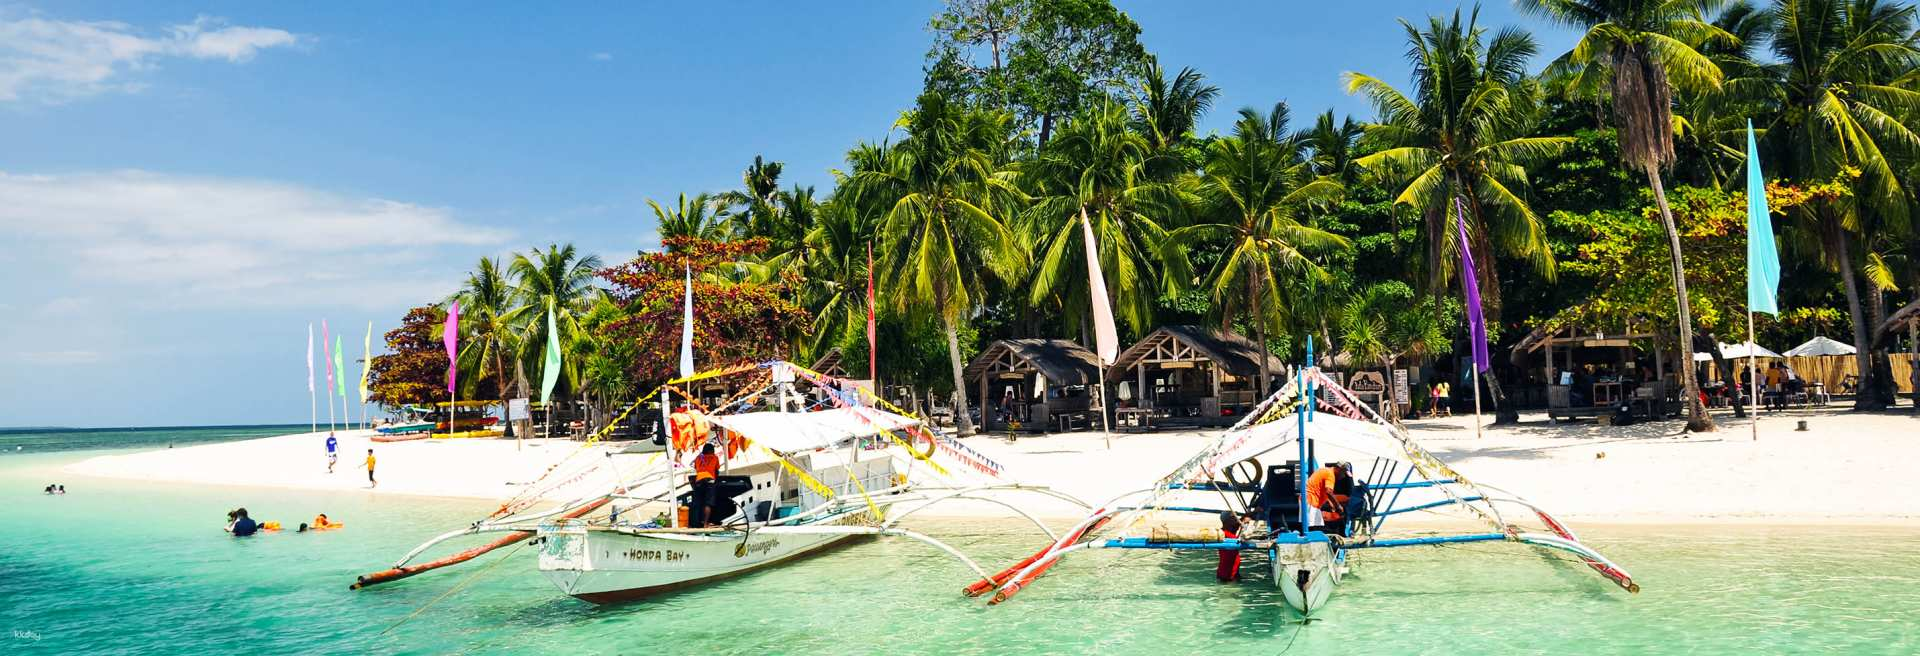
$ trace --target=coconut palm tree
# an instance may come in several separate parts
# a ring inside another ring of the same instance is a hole
[[[1168,231],[1161,218],[1174,214],[1182,201],[1171,183],[1150,181],[1147,170],[1152,153],[1149,139],[1129,128],[1127,112],[1110,100],[1083,111],[1062,125],[1047,146],[1021,169],[1020,180],[1034,201],[1023,215],[1023,231],[1032,241],[1037,257],[1028,301],[1038,307],[1051,300],[1062,304],[1065,318],[1085,318],[1091,311],[1082,219],[1092,227],[1115,316],[1138,334],[1150,327],[1153,299],[1185,284],[1191,277],[1184,250],[1167,238]]]
[[[1192,135],[1200,117],[1210,109],[1219,92],[1217,87],[1205,83],[1205,76],[1190,68],[1182,68],[1170,82],[1166,79],[1164,70],[1157,61],[1151,61],[1131,107],[1133,128],[1146,142],[1147,159],[1145,169],[1148,179],[1164,182],[1190,171],[1197,162],[1198,151],[1191,147],[1195,141]]]
[[[1355,362],[1372,361],[1385,369],[1389,376],[1401,357],[1422,357],[1450,351],[1451,345],[1437,300],[1430,296],[1419,299],[1411,288],[1400,282],[1375,283],[1355,294],[1337,312],[1344,346]],[[1437,304],[1433,308],[1421,307],[1427,304]]]
[[[1494,251],[1527,259],[1537,272],[1551,280],[1555,272],[1554,256],[1546,241],[1544,224],[1524,198],[1530,185],[1527,167],[1561,152],[1573,139],[1559,136],[1530,136],[1540,113],[1542,94],[1537,83],[1526,75],[1527,61],[1538,51],[1534,40],[1523,31],[1507,27],[1489,35],[1477,24],[1477,9],[1464,21],[1457,9],[1449,20],[1431,16],[1425,31],[1404,20],[1413,72],[1413,94],[1409,96],[1374,76],[1350,72],[1345,75],[1349,93],[1362,93],[1376,106],[1381,122],[1366,126],[1366,137],[1379,149],[1354,163],[1398,191],[1394,203],[1412,208],[1421,219],[1427,293],[1439,298],[1456,266],[1458,248],[1472,248],[1487,321],[1497,327],[1504,306]],[[1496,376],[1487,379],[1500,422],[1517,421],[1517,413],[1506,405]],[[1464,221],[1468,244],[1458,244],[1455,220]]]
[[[1204,240],[1226,242],[1226,252],[1205,278],[1208,290],[1223,318],[1243,313],[1254,334],[1254,340],[1265,349],[1267,329],[1276,324],[1286,308],[1275,290],[1281,280],[1299,275],[1329,282],[1332,278],[1313,257],[1348,245],[1345,239],[1310,226],[1305,219],[1310,203],[1335,197],[1341,190],[1339,183],[1315,176],[1288,130],[1288,108],[1278,102],[1265,116],[1250,108],[1242,109],[1231,136],[1217,138],[1209,144],[1195,190],[1198,224],[1177,229],[1170,234],[1175,243],[1189,244]],[[1259,388],[1264,396],[1271,381],[1271,373],[1262,357]]]
[[[450,297],[450,301],[458,302],[461,309],[461,324],[467,334],[459,349],[459,367],[477,374],[470,379],[477,388],[478,380],[494,376],[503,411],[509,394],[510,372],[504,365],[520,346],[519,327],[508,319],[518,309],[519,297],[496,259],[482,258],[461,289]],[[513,437],[512,424],[508,421],[505,435]]]
[[[733,230],[723,203],[706,193],[697,194],[691,198],[681,193],[675,206],[668,208],[651,199],[647,201],[656,218],[659,237],[663,239],[671,237],[692,237],[712,241],[721,241],[731,237]]]
[[[1006,280],[1014,279],[1026,256],[1007,221],[1020,194],[1001,165],[1008,138],[1008,118],[1001,114],[963,108],[934,93],[924,93],[902,122],[907,138],[884,151],[884,160],[854,173],[850,185],[857,198],[886,207],[880,218],[875,255],[880,278],[897,309],[930,309],[939,316],[947,342],[955,393],[955,420],[958,433],[969,436],[975,430],[968,412],[957,328],[983,301],[983,289],[989,275]]]
[[[1687,88],[1717,89],[1724,77],[1719,65],[1692,45],[1716,40],[1732,42],[1734,37],[1707,21],[1701,11],[1719,3],[1708,0],[1517,0],[1523,10],[1586,31],[1574,48],[1551,64],[1550,72],[1593,81],[1575,88],[1604,86],[1610,96],[1623,163],[1646,174],[1668,238],[1680,344],[1692,344],[1693,325],[1681,245],[1660,175],[1674,162],[1674,81]],[[1688,431],[1709,431],[1715,428],[1698,393],[1695,376],[1682,377],[1689,408]]]
[[[560,343],[570,345],[583,334],[579,317],[604,293],[593,284],[603,263],[597,255],[582,256],[572,244],[534,248],[530,254],[516,254],[508,267],[521,304],[506,316],[508,321],[521,327],[521,361],[533,366],[544,354],[540,351],[547,343],[546,311],[552,307]],[[563,362],[561,379],[569,389],[577,389],[579,370],[577,359],[569,358]]]
[[[1840,274],[1852,321],[1857,362],[1863,381],[1856,409],[1879,409],[1890,401],[1890,380],[1881,380],[1871,362],[1870,331],[1874,323],[1863,308],[1862,269],[1883,269],[1859,242],[1910,228],[1909,190],[1899,174],[1899,163],[1920,154],[1920,137],[1913,126],[1920,113],[1920,91],[1915,90],[1913,71],[1920,58],[1915,35],[1916,8],[1872,0],[1778,0],[1772,5],[1771,48],[1776,63],[1763,65],[1770,84],[1769,95],[1782,101],[1785,109],[1768,126],[1768,143],[1794,178],[1817,181],[1852,178],[1853,198],[1802,205],[1795,216],[1813,236],[1820,260]],[[1883,315],[1880,290],[1871,287],[1868,301]]]
[[[1527,33],[1508,27],[1489,36],[1477,22],[1477,10],[1464,21],[1457,10],[1449,20],[1431,16],[1425,31],[1401,20],[1409,45],[1408,58],[1413,67],[1413,93],[1411,97],[1374,76],[1355,72],[1345,73],[1348,92],[1363,94],[1376,106],[1381,121],[1365,126],[1366,137],[1379,149],[1353,162],[1396,190],[1395,203],[1418,211],[1423,224],[1428,291],[1438,297],[1454,267],[1454,206],[1458,200],[1467,207],[1468,230],[1490,321],[1497,323],[1502,303],[1494,250],[1528,259],[1543,276],[1554,274],[1553,255],[1545,240],[1543,223],[1524,198],[1530,180],[1525,168],[1564,150],[1571,138],[1528,136],[1538,117],[1541,93],[1524,68],[1538,47]]]

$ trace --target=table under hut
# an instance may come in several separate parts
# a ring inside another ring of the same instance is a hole
[[[1579,330],[1569,326],[1546,330],[1537,329],[1512,348],[1512,363],[1528,373],[1527,378],[1535,384],[1545,382],[1547,411],[1551,420],[1616,415],[1624,405],[1635,416],[1658,419],[1671,415],[1677,382],[1667,366],[1665,350],[1656,345],[1656,334],[1640,332],[1615,333]]]
[[[1094,353],[1072,341],[1057,339],[1005,339],[995,341],[969,362],[963,371],[964,378],[975,385],[979,395],[976,399],[984,431],[1068,431],[1100,426],[1100,364]]]
[[[1284,363],[1251,340],[1235,333],[1190,325],[1160,327],[1118,355],[1108,377],[1112,383],[1124,382],[1129,388],[1116,409],[1116,427],[1147,427],[1157,424],[1208,426],[1231,425],[1260,401],[1260,359],[1265,357],[1269,375],[1278,376],[1286,371]]]

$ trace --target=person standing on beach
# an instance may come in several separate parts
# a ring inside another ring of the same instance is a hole
[[[370,487],[377,487],[377,481],[375,478],[375,470],[376,460],[373,449],[369,448],[365,459],[364,466],[367,471],[370,484]]]
[[[328,461],[328,471],[330,474],[334,472],[337,461],[337,450],[338,442],[334,434],[330,432],[325,442]]]

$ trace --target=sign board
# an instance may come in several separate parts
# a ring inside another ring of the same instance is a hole
[[[507,406],[505,421],[509,422],[517,420],[526,420],[530,419],[529,405],[529,399],[525,398],[509,399]]]
[[[1403,368],[1393,370],[1394,394],[1394,400],[1399,404],[1403,406],[1410,404],[1410,393],[1409,370]]]
[[[1361,371],[1353,373],[1348,388],[1356,392],[1363,392],[1377,394],[1386,391],[1385,380],[1381,372],[1371,371]]]

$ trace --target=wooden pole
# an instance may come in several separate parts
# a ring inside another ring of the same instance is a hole
[[[1760,401],[1760,388],[1758,384],[1756,356],[1757,346],[1755,342],[1753,314],[1750,310],[1747,314],[1748,321],[1749,339],[1747,346],[1749,353],[1749,384],[1752,388],[1753,406],[1753,420],[1751,424],[1751,437],[1753,441],[1757,441],[1757,427],[1761,414],[1759,405]]]

